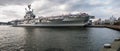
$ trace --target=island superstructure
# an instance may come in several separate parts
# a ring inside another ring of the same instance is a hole
[[[41,26],[39,27],[48,26],[57,26],[55,27],[60,26],[84,26],[88,24],[89,22],[90,17],[93,17],[85,13],[71,14],[62,15],[56,16],[42,17],[38,17],[37,19],[34,13],[33,14],[33,9],[31,9],[31,5],[28,5],[28,9],[24,9],[26,10],[26,15],[25,13],[24,19],[18,20],[20,21],[16,20],[13,25],[14,26]]]

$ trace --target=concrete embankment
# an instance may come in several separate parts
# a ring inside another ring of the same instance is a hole
[[[105,27],[113,29],[118,30],[120,31],[120,25],[106,25]]]
[[[120,30],[120,25],[91,25],[86,27],[97,27],[100,28],[98,27],[103,28],[109,28],[117,30]]]
[[[105,28],[105,25],[90,25],[85,27],[95,27],[99,28],[100,27],[101,28]]]
[[[120,37],[119,40],[118,38],[116,42],[116,38],[112,44],[104,44],[102,49],[100,50],[103,51],[120,51]],[[100,27],[104,28],[108,28],[116,30],[119,30],[120,32],[120,25],[91,25],[86,27],[93,27],[102,28]]]
[[[111,47],[107,48],[103,45],[104,47],[100,50],[103,51],[120,51],[120,38],[116,40],[115,38],[114,42],[109,46]],[[106,27],[111,29],[118,30],[120,31],[120,24],[119,26],[117,25],[104,25],[101,27]]]
[[[120,51],[120,38],[119,40],[115,40],[109,47],[105,47],[105,46],[100,50],[103,51]]]

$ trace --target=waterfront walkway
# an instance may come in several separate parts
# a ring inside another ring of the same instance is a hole
[[[120,51],[119,49],[120,47],[120,41],[115,41],[111,44],[111,48],[104,48],[100,51]]]
[[[91,25],[86,27],[103,27],[104,28],[105,27],[117,30],[120,30],[120,25]]]
[[[103,51],[120,51],[120,39],[119,41],[115,41],[111,44],[111,48],[104,48],[104,47],[100,50]],[[96,25],[94,26],[89,26],[92,27],[105,27],[116,30],[120,31],[120,25]],[[103,44],[103,46],[104,46],[104,45]]]
[[[103,27],[104,29],[105,25],[90,25],[86,27],[101,27],[99,28]]]
[[[120,30],[120,24],[119,26],[115,25],[106,25],[107,28],[115,29],[116,30]]]
[[[104,47],[100,50],[103,51],[120,51],[120,41],[115,41],[111,44],[111,48],[104,48]]]

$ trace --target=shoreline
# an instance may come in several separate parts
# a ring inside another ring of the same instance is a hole
[[[103,28],[108,28],[120,31],[120,25],[92,25],[88,26],[85,27],[92,27]]]
[[[100,51],[120,51],[120,39],[119,41],[115,41],[115,39],[111,44],[111,48],[105,48],[103,44],[103,49],[102,47]],[[89,27],[95,27],[99,28],[104,27],[102,28],[107,28],[115,30],[120,31],[120,25],[92,25],[90,26],[86,26]]]
[[[111,29],[118,30],[120,31],[120,25],[107,25],[106,27]]]

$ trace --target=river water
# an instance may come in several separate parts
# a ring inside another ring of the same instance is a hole
[[[79,27],[75,28],[46,28],[30,27],[16,27],[4,26],[0,26],[0,50],[3,51],[100,51],[101,48],[103,48],[103,44],[107,43],[111,43],[115,40],[113,39],[120,37],[120,31],[118,31],[106,28],[83,28]]]

